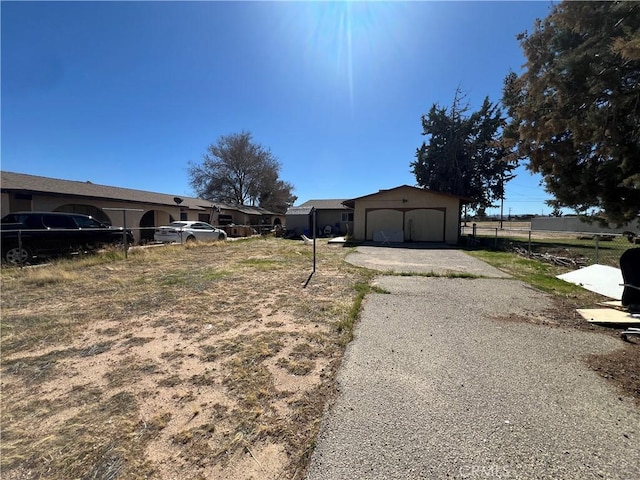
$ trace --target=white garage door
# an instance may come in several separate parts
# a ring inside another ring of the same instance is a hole
[[[405,237],[408,241],[423,242],[444,242],[445,216],[443,210],[427,209],[419,209],[406,212],[405,217]]]
[[[366,240],[379,240],[383,238],[380,232],[384,232],[384,236],[393,242],[403,241],[403,213],[397,210],[385,209],[371,211],[367,213]]]

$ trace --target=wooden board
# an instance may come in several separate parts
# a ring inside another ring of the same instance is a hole
[[[619,310],[626,310],[626,308],[621,304],[623,303],[619,300],[613,300],[609,301],[605,301],[596,303],[604,307],[613,308]]]
[[[631,325],[640,325],[640,316],[634,316],[627,312],[609,308],[605,308],[601,309],[577,309],[577,312],[584,318],[591,323],[608,324]]]

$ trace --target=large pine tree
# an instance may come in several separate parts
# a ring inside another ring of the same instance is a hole
[[[529,158],[528,169],[543,175],[547,190],[554,195],[553,207],[569,207],[582,214],[592,209],[602,209],[609,221],[619,223],[636,218],[640,209],[640,2],[569,2],[565,1],[554,7],[546,19],[537,21],[532,33],[524,33],[518,36],[527,60],[523,75],[510,74],[505,80],[503,102],[512,121],[506,132],[517,144],[520,157]]]
[[[423,134],[429,137],[416,152],[416,160],[410,164],[419,186],[440,192],[453,194],[468,198],[470,207],[480,213],[504,196],[504,184],[514,176],[510,173],[517,166],[511,152],[501,141],[501,133],[505,120],[500,109],[486,98],[479,111],[468,114],[468,106],[463,104],[459,89],[449,110],[434,104],[426,115],[422,117]]]

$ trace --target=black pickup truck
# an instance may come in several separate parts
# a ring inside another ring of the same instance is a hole
[[[71,213],[45,212],[18,212],[9,214],[2,218],[0,224],[2,259],[11,264],[26,263],[34,257],[39,257],[65,254],[83,251],[90,251],[111,244],[122,244],[124,240],[122,228],[115,228],[104,224],[89,216]],[[126,234],[128,245],[133,243],[133,234],[128,230]]]

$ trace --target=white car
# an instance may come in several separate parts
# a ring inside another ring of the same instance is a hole
[[[166,226],[161,226],[156,229],[154,235],[155,242],[170,243],[184,243],[192,241],[203,241],[226,240],[227,236],[226,232],[207,223],[198,221],[175,221]]]

